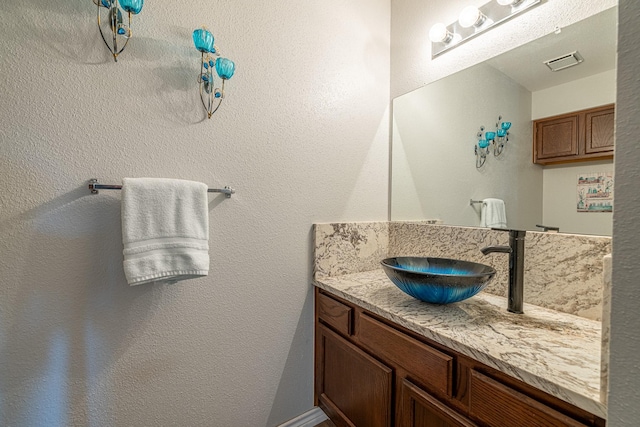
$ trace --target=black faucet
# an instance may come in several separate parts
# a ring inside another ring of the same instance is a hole
[[[505,231],[509,231],[509,246],[490,246],[482,248],[481,252],[485,255],[496,252],[503,253],[509,253],[509,276],[508,299],[508,311],[514,313],[523,314],[524,272],[524,246],[526,231],[509,229],[493,228],[493,230]]]

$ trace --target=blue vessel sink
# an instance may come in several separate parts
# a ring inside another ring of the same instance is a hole
[[[436,304],[446,304],[464,300],[476,294],[486,287],[496,274],[496,270],[492,267],[483,264],[466,261],[442,258],[420,257],[395,257],[385,259],[381,262],[383,269],[392,282],[405,293],[420,300]]]

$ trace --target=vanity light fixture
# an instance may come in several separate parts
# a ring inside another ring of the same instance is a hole
[[[192,36],[196,48],[201,54],[201,64],[200,73],[198,77],[200,96],[203,106],[207,113],[209,120],[218,109],[224,97],[224,93],[225,81],[230,79],[235,74],[235,63],[229,59],[221,57],[218,49],[214,44],[214,35],[204,26],[200,29],[195,29]],[[222,81],[221,86],[217,88],[213,71],[215,68],[215,73]]]
[[[499,157],[503,152],[506,144],[509,140],[509,130],[512,126],[512,122],[503,121],[502,116],[498,116],[498,120],[495,131],[486,131],[484,126],[481,126],[479,131],[476,135],[478,140],[474,148],[474,150],[476,157],[476,168],[479,169],[485,164],[487,158],[490,153],[490,146],[493,146],[493,153],[495,157]]]
[[[139,14],[143,6],[143,0],[92,0],[97,6],[97,21],[101,37],[109,50],[112,54],[116,63],[118,55],[123,52],[132,36],[131,24],[133,15]],[[105,14],[107,18],[104,24],[104,30],[101,14]],[[125,23],[123,16],[125,12],[127,15],[127,23]],[[106,31],[108,36],[104,35]]]
[[[465,7],[461,12],[457,21],[447,26],[441,23],[435,24],[429,32],[429,38],[431,41],[431,46],[432,58],[435,58],[441,54],[482,33],[528,10],[537,5],[542,3],[547,0],[493,0],[479,7],[471,6]]]

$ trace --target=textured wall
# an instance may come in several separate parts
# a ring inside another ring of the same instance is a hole
[[[616,154],[615,158],[616,180],[615,186],[616,200],[613,231],[613,267],[612,282],[609,396],[609,415],[607,427],[636,427],[640,418],[640,407],[638,403],[638,385],[640,381],[640,366],[637,361],[640,350],[640,318],[638,311],[640,296],[638,289],[640,270],[638,259],[640,252],[640,229],[638,225],[638,213],[640,209],[640,193],[637,186],[640,181],[640,148],[637,137],[640,132],[640,103],[640,80],[637,73],[640,63],[640,3],[636,0],[620,0],[619,15],[617,105]]]
[[[90,0],[9,2],[0,2],[0,154],[0,424],[8,426],[119,426],[144,425],[274,426],[312,407],[312,360],[311,223],[332,220],[385,220],[387,215],[390,0],[315,3],[290,1],[223,1],[148,2],[134,22],[134,38],[116,65],[109,57],[95,26],[95,8]],[[208,277],[171,286],[127,286],[123,276],[119,192],[104,192],[92,197],[84,187],[91,176],[113,184],[127,175],[193,179],[215,186],[232,185],[238,192],[232,199],[210,196],[211,271]],[[203,23],[213,30],[220,50],[237,62],[237,74],[229,83],[227,101],[211,120],[204,120],[196,89],[199,55],[192,46],[191,31]]]

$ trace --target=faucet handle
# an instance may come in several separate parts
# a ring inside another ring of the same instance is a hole
[[[544,232],[559,232],[559,227],[551,226],[540,225],[536,225],[536,227],[542,228]]]
[[[505,228],[491,227],[491,230],[500,231],[506,231],[510,232],[515,231],[519,231],[526,232],[526,230],[521,230],[509,228]]]

